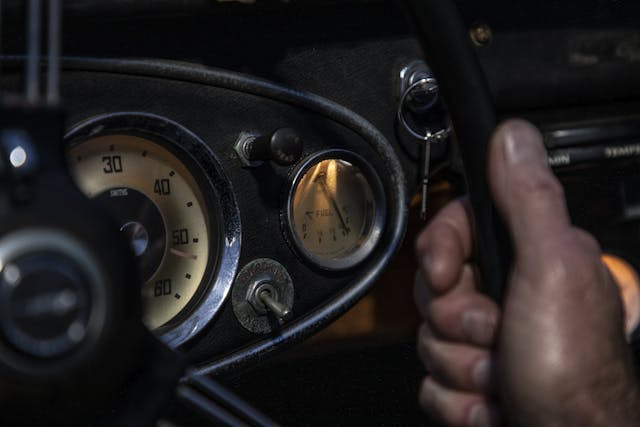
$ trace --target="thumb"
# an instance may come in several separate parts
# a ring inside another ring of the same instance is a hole
[[[538,245],[555,236],[560,236],[571,226],[564,196],[563,188],[548,166],[546,153],[540,132],[531,124],[522,120],[509,120],[499,126],[492,137],[489,153],[489,182],[495,203],[509,230],[516,254],[521,254],[529,249],[541,249]]]

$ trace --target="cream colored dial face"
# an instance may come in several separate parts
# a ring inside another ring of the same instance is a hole
[[[304,254],[323,267],[332,268],[344,265],[343,261],[356,253],[371,236],[375,214],[375,202],[371,188],[366,178],[358,167],[344,160],[336,159],[327,159],[319,162],[306,171],[294,190],[290,206],[291,212],[292,227],[296,242]]]
[[[122,231],[130,242],[143,280],[142,291],[145,324],[152,330],[164,326],[170,327],[173,319],[196,299],[200,286],[206,286],[205,277],[209,260],[210,236],[205,202],[199,186],[190,171],[172,152],[150,140],[132,135],[110,135],[96,137],[75,145],[68,151],[67,156],[73,177],[80,188],[87,196],[102,204],[118,221]]]

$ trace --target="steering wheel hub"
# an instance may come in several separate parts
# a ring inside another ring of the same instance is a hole
[[[100,329],[99,300],[96,299],[102,278],[97,266],[80,244],[71,237],[53,230],[22,230],[8,235],[0,241],[0,261],[3,267],[0,273],[0,330],[5,341],[20,355],[32,358],[49,359],[61,356],[73,351],[82,345],[89,333]]]

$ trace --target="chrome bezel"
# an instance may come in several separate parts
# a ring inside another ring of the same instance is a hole
[[[369,257],[379,242],[383,232],[386,219],[386,200],[381,179],[369,162],[354,152],[341,149],[331,149],[318,152],[304,159],[294,171],[290,183],[283,215],[283,226],[287,240],[294,251],[304,260],[321,269],[331,271],[342,271],[355,267]],[[302,179],[311,168],[321,162],[330,159],[342,160],[351,163],[361,171],[371,189],[375,204],[370,228],[363,238],[363,241],[355,251],[341,258],[328,258],[316,255],[308,251],[295,232],[293,209],[293,197]]]
[[[205,279],[209,283],[201,283],[199,287],[207,287],[192,307],[186,307],[184,312],[175,317],[175,323],[160,327],[154,331],[165,344],[172,348],[177,348],[193,338],[205,329],[215,318],[229,294],[237,270],[240,255],[241,235],[240,214],[231,183],[212,151],[199,137],[179,124],[168,119],[154,114],[135,112],[120,112],[93,117],[74,126],[65,136],[65,142],[67,146],[101,135],[119,133],[150,137],[150,141],[160,141],[188,155],[192,163],[199,167],[202,176],[206,177],[208,183],[200,183],[203,196],[207,190],[212,191],[220,210],[220,238],[217,263]]]

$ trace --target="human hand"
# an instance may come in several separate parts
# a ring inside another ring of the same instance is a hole
[[[419,397],[421,404],[433,418],[452,426],[477,426],[500,425],[500,418],[512,425],[552,426],[557,425],[633,425],[640,417],[640,398],[624,333],[623,310],[617,289],[601,260],[598,244],[589,234],[571,226],[561,186],[549,169],[540,133],[525,121],[510,121],[499,127],[492,139],[489,157],[489,181],[496,206],[504,219],[513,243],[514,257],[502,313],[491,299],[480,293],[472,259],[473,237],[469,213],[464,201],[455,201],[441,211],[417,240],[416,248],[420,266],[415,287],[416,302],[425,320],[418,335],[419,354],[430,374],[423,382]]]

